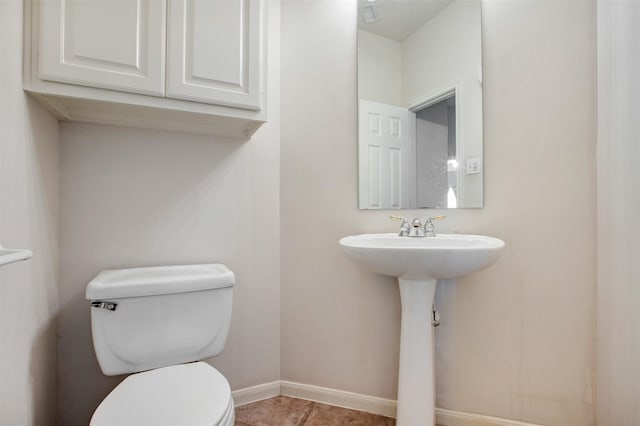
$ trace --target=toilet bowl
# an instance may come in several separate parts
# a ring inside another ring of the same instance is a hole
[[[210,365],[199,360],[218,355],[224,349],[231,316],[232,288],[235,278],[232,272],[223,264],[205,264],[123,269],[103,271],[87,285],[86,298],[91,301],[92,338],[98,362],[104,374],[109,375],[132,373],[106,396],[93,414],[90,426],[233,426],[235,419],[234,406],[229,383],[223,375]]]

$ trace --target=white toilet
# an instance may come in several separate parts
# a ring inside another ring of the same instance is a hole
[[[214,368],[203,362],[192,362],[219,355],[224,348],[229,328],[232,306],[232,287],[235,281],[234,274],[223,264],[194,265],[137,268],[103,271],[87,285],[86,298],[91,301],[91,316],[93,343],[99,364],[104,374],[111,375],[132,373],[105,398],[93,414],[90,426],[232,426],[235,420],[234,405],[228,380]]]

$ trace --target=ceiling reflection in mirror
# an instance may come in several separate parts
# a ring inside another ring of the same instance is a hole
[[[482,70],[481,0],[358,0],[358,111],[359,208],[364,209],[478,208],[483,206]]]

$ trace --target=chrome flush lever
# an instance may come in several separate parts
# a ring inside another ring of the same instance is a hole
[[[97,308],[106,309],[110,311],[115,311],[117,307],[118,304],[114,302],[94,301],[91,302],[91,307],[93,308]]]

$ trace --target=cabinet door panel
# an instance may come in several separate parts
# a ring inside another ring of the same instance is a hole
[[[264,2],[260,0],[169,0],[168,19],[168,42],[167,97],[258,110],[262,110],[262,78],[263,64],[262,51],[264,24]]]
[[[164,80],[166,9],[165,0],[42,0],[40,4],[39,65],[39,78],[46,80],[122,91],[164,96]]]

